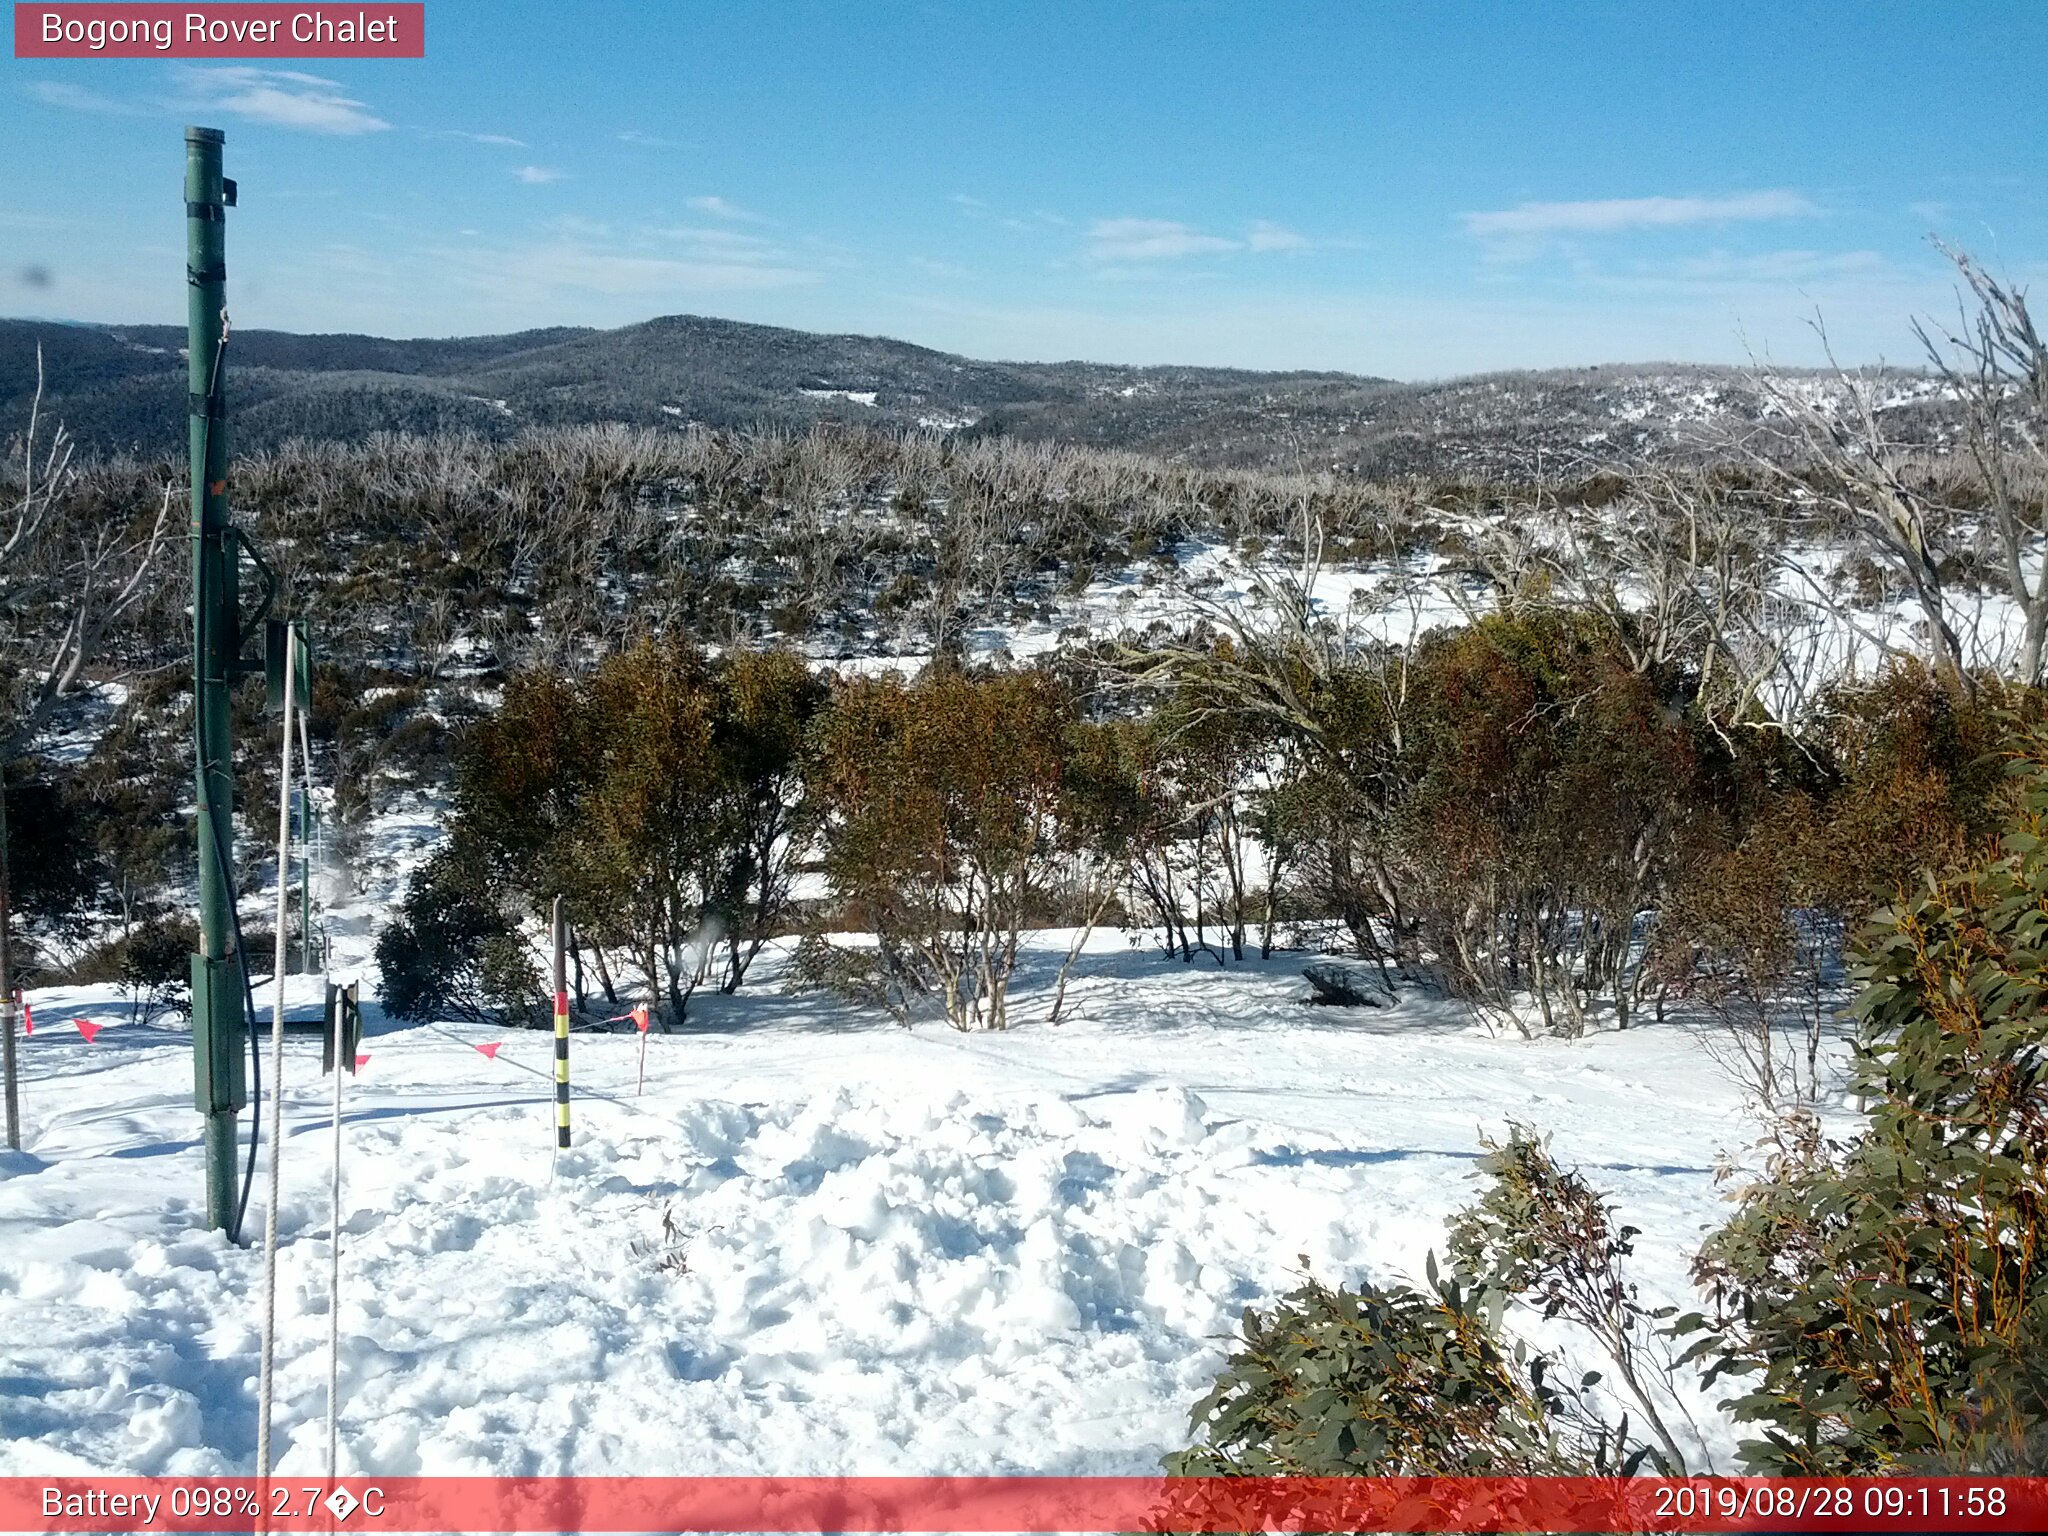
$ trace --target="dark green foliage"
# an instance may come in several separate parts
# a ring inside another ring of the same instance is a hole
[[[1246,1309],[1240,1346],[1191,1416],[1198,1443],[1163,1463],[1172,1476],[1269,1475],[1327,1476],[1588,1475],[1635,1463],[1620,1437],[1586,1413],[1575,1395],[1553,1384],[1548,1361],[1502,1342],[1498,1330],[1500,1300],[1433,1273],[1428,1291],[1398,1286],[1332,1289],[1311,1278],[1265,1313]]]
[[[7,767],[6,868],[10,881],[10,899],[18,918],[59,929],[74,926],[99,891],[98,871],[92,862],[86,815],[70,782],[30,759]]]
[[[155,919],[135,929],[122,942],[119,979],[134,1008],[135,1022],[147,1024],[161,1012],[186,1006],[189,997],[191,956],[199,947],[198,927],[191,919],[181,916]]]
[[[61,985],[117,984],[127,997],[136,1023],[148,1024],[163,1013],[186,1007],[190,981],[190,958],[199,944],[197,926],[190,918],[180,915],[150,919],[85,952],[50,980]]]
[[[1824,1141],[1809,1121],[1790,1132],[1769,1177],[1744,1191],[1737,1215],[1702,1248],[1696,1274],[1715,1297],[1711,1317],[1688,1319],[1696,1353],[1742,1386],[1731,1410],[1763,1433],[1742,1448],[1750,1470],[1808,1475],[1909,1471],[2038,1474],[2048,1466],[2048,1253],[2042,1245],[2048,1209],[2048,1030],[2048,742],[2035,737],[2015,776],[2022,800],[1997,855],[1935,880],[1884,914],[1860,943],[1857,969],[1865,985],[1856,1007],[1865,1032],[1856,1087],[1872,1099],[1865,1131],[1846,1146]]]
[[[625,1006],[628,992],[656,1001],[665,1027],[683,1022],[691,995],[707,981],[731,992],[784,917],[809,814],[801,771],[809,726],[825,695],[802,662],[791,655],[742,653],[714,662],[690,646],[647,644],[611,657],[583,687],[557,673],[536,671],[513,678],[500,709],[468,730],[458,750],[450,848],[413,892],[427,904],[391,938],[386,997],[415,1012],[455,1006],[458,999],[523,1013],[532,963],[517,952],[516,936],[563,895],[573,923],[578,977],[586,962],[610,1012]]]
[[[375,955],[380,975],[379,999],[388,1014],[401,1019],[424,1021],[443,1018],[536,1024],[546,1011],[542,977],[476,868],[444,849],[414,877],[392,923],[378,934]]]

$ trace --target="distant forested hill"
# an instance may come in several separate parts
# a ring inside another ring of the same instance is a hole
[[[379,430],[509,437],[524,427],[607,422],[758,428],[836,421],[864,427],[1011,436],[1139,451],[1201,466],[1326,470],[1377,477],[1410,473],[1521,477],[1549,465],[1708,458],[1755,421],[1754,397],[1740,371],[1706,366],[1646,365],[1490,375],[1420,385],[1339,373],[976,361],[885,338],[817,334],[694,316],[670,316],[608,331],[556,328],[495,337],[411,340],[236,330],[229,347],[229,390],[238,449],[263,450],[292,439],[356,442]],[[0,321],[0,432],[19,432],[34,388],[36,344],[43,348],[49,406],[88,452],[179,450],[185,437],[184,333],[176,328]],[[1902,437],[1939,436],[1930,381],[1901,373],[1893,393]]]

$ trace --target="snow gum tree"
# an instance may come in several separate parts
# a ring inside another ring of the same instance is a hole
[[[1636,671],[1598,621],[1577,615],[1497,615],[1426,643],[1417,659],[1416,778],[1394,826],[1394,859],[1420,939],[1456,991],[1503,1009],[1527,992],[1549,1030],[1574,1034],[1586,1026],[1590,1005],[1604,997],[1625,1028],[1639,983],[1638,917],[1654,909],[1716,809],[1717,746],[1683,711],[1684,677],[1674,670]]]
[[[1010,985],[1024,928],[1042,919],[1074,852],[1070,831],[1086,812],[1073,771],[1074,709],[1058,681],[1042,673],[970,674],[944,667],[908,685],[894,678],[855,680],[842,688],[823,724],[815,766],[816,787],[826,813],[825,866],[851,927],[873,933],[889,1006],[906,1021],[920,998],[935,998],[948,1022],[960,1029],[1007,1027]]]
[[[581,687],[552,672],[527,673],[511,682],[500,710],[473,728],[458,749],[456,803],[448,850],[419,889],[446,888],[429,911],[462,914],[461,935],[482,933],[481,910],[503,911],[514,929],[536,917],[559,892],[572,913],[579,1005],[593,976],[607,1006],[617,1010],[637,996],[656,1002],[665,1028],[682,1021],[695,990],[708,983],[732,992],[786,912],[796,865],[809,841],[803,765],[807,735],[825,694],[798,657],[741,653],[715,662],[688,645],[646,643],[611,657]],[[405,969],[406,940],[391,939],[386,975]]]

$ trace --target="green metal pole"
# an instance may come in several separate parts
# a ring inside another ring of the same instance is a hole
[[[221,175],[223,135],[218,129],[186,128],[186,174],[189,421],[195,675],[199,947],[191,968],[196,1105],[204,1117],[208,1226],[228,1231],[236,1214],[236,1115],[248,1101],[243,1043],[243,959],[234,944],[230,692],[239,659],[237,548],[226,500],[227,444],[222,369],[225,335],[224,213],[233,191]]]

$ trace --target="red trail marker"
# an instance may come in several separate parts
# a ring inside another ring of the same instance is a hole
[[[81,1017],[74,1020],[75,1025],[79,1033],[87,1043],[92,1043],[103,1027],[102,1025]]]

